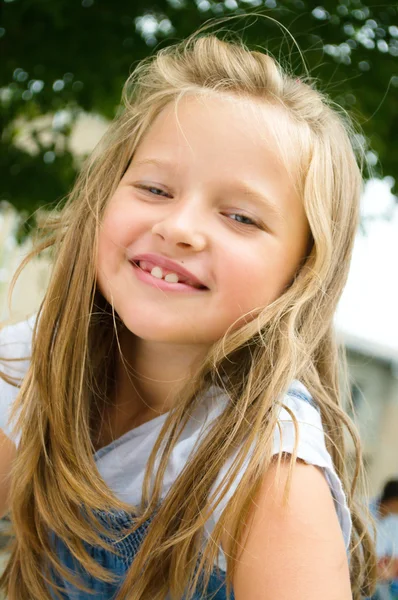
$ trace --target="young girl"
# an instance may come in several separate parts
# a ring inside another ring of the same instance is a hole
[[[374,563],[372,544],[353,497],[357,474],[349,486],[344,450],[344,428],[356,435],[343,411],[338,386],[337,352],[332,329],[333,315],[347,275],[357,221],[361,179],[344,120],[312,86],[283,73],[271,57],[203,34],[140,63],[124,88],[125,110],[114,122],[84,169],[65,207],[49,225],[53,230],[34,253],[52,247],[53,269],[45,298],[36,317],[1,331],[3,429],[1,433],[2,509],[9,510],[15,533],[11,555],[0,583],[9,600],[81,599],[120,600],[208,599],[265,600],[346,600],[371,591]]]

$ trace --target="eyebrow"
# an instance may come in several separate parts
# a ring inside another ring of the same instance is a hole
[[[264,205],[268,212],[276,218],[280,220],[285,220],[285,216],[278,205],[260,190],[255,188],[243,181],[235,181],[230,183],[230,188],[238,193]],[[132,167],[137,167],[145,165],[152,165],[161,168],[166,168],[172,170],[176,170],[177,166],[175,163],[164,159],[148,158],[137,161],[134,164],[134,158],[131,164]]]
[[[171,170],[176,170],[177,166],[172,162],[167,160],[161,159],[152,158],[144,159],[134,162],[134,156],[131,162],[131,167],[136,167],[144,165],[151,165],[156,166],[162,168],[167,168]]]

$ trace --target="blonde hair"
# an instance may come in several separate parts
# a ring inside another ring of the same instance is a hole
[[[13,470],[11,497],[11,515],[15,533],[11,555],[0,584],[10,600],[49,599],[50,566],[72,582],[74,577],[59,563],[48,534],[55,531],[88,572],[106,582],[112,577],[89,556],[83,543],[95,544],[115,552],[112,544],[104,540],[94,511],[126,510],[137,515],[131,530],[154,518],[128,573],[116,599],[161,600],[169,593],[174,600],[190,593],[203,572],[205,586],[219,551],[225,524],[233,525],[232,543],[227,560],[227,589],[231,588],[242,528],[262,479],[272,460],[272,441],[283,397],[293,379],[301,380],[319,404],[329,450],[346,493],[353,520],[350,567],[354,600],[371,593],[375,570],[374,550],[354,494],[361,477],[360,445],[355,429],[344,411],[339,386],[338,350],[334,337],[332,319],[347,276],[358,217],[361,175],[350,141],[349,119],[335,111],[315,86],[285,74],[269,55],[205,34],[168,48],[141,62],[126,83],[123,94],[124,108],[84,167],[64,208],[47,225],[47,236],[27,259],[52,247],[54,270],[34,328],[30,366],[13,409],[22,435]],[[237,331],[229,331],[211,349],[201,369],[169,413],[148,462],[140,508],[121,502],[103,481],[94,463],[92,436],[110,392],[120,322],[96,288],[95,263],[99,224],[104,210],[143,135],[162,108],[186,94],[208,93],[238,96],[282,106],[294,125],[300,147],[300,179],[298,183],[311,230],[311,245],[290,287]],[[174,443],[204,391],[214,384],[225,388],[231,400],[161,503],[162,477]],[[217,503],[221,501],[253,445],[254,449],[239,485],[209,538],[203,546],[203,527]],[[347,471],[344,446],[346,429],[352,436],[356,451],[356,467],[353,477]],[[210,498],[220,468],[237,447],[239,452],[230,472]],[[151,493],[150,478],[158,452],[162,455]]]

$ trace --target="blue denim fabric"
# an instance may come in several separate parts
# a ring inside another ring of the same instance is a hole
[[[104,567],[117,578],[114,583],[109,583],[98,580],[87,573],[72,555],[63,541],[56,536],[52,535],[52,543],[63,566],[71,570],[73,575],[81,578],[82,582],[92,593],[90,594],[79,589],[58,575],[53,574],[53,578],[56,584],[62,588],[62,599],[67,600],[114,600],[130,566],[150,526],[150,520],[148,520],[134,532],[129,534],[121,541],[113,542],[120,557],[98,546],[92,546],[86,543],[84,545],[90,556],[100,565]],[[214,568],[207,589],[198,589],[191,600],[226,600],[225,572]],[[100,523],[106,527],[121,533],[132,523],[132,516],[123,512],[104,513],[99,511],[96,514]],[[51,590],[51,596],[55,599],[57,595]],[[233,593],[230,600],[234,599]],[[104,538],[110,542],[110,538]]]
[[[81,591],[67,581],[57,575],[53,575],[55,581],[63,590],[63,600],[113,600],[116,596],[119,589],[147,531],[150,524],[150,519],[133,533],[128,535],[114,545],[120,556],[117,556],[101,547],[84,544],[89,555],[100,565],[116,576],[117,580],[113,583],[102,582],[89,575],[73,557],[65,544],[57,536],[52,536],[53,543],[57,554],[65,568],[69,568],[74,576],[79,575],[83,583],[91,590],[91,594]],[[225,572],[214,568],[207,589],[198,589],[191,600],[226,600]],[[97,510],[97,515],[100,523],[107,527],[111,526],[112,530],[121,533],[131,524],[133,517],[127,513],[121,512],[104,513]],[[308,402],[318,409],[311,397],[299,390],[289,389],[288,395]],[[104,452],[108,452],[111,448],[104,448]],[[234,600],[233,592],[230,600]],[[51,597],[56,598],[53,592]]]

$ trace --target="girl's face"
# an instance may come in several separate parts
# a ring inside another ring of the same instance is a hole
[[[201,98],[191,96],[164,108],[143,138],[126,172],[106,208],[100,231],[97,261],[98,286],[129,330],[142,339],[163,342],[209,345],[221,337],[232,324],[243,324],[246,313],[269,304],[278,297],[290,282],[306,250],[309,231],[304,209],[295,189],[294,160],[292,156],[292,169],[286,170],[277,148],[289,149],[289,121],[281,108],[261,105],[254,101],[216,96]]]

